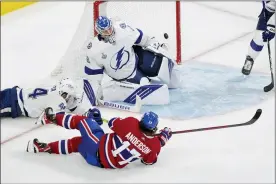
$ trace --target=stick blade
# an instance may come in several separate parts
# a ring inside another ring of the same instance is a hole
[[[270,84],[264,87],[264,92],[268,92],[272,90],[274,87],[274,83],[272,81]]]
[[[247,122],[249,123],[247,124],[252,124],[256,122],[260,117],[262,113],[262,109],[257,109],[257,110],[255,114],[251,120]]]

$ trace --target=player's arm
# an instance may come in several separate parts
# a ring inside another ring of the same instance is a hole
[[[156,163],[158,159],[159,152],[154,152],[150,153],[141,159],[141,163],[145,164],[146,165],[152,165]]]
[[[160,131],[160,134],[155,137],[156,141],[154,144],[154,150],[147,155],[142,158],[141,161],[143,164],[148,165],[152,165],[157,162],[158,156],[162,147],[164,147],[168,141],[171,137],[172,136],[171,129],[166,127]]]
[[[122,119],[118,117],[113,117],[115,118],[111,118],[108,122],[108,126],[111,130],[115,131],[116,129],[117,126],[118,128],[118,125],[122,123]]]
[[[152,165],[156,163],[158,159],[158,156],[161,150],[162,145],[159,139],[159,137],[155,137],[154,139],[153,137],[154,141],[152,144],[153,144],[151,148],[151,152],[143,157],[142,159],[141,157],[141,163],[145,164],[146,165]]]
[[[135,42],[134,41],[134,45],[138,45],[142,47],[146,47],[150,45],[154,42],[158,42],[153,38],[155,37],[152,37],[143,32],[144,31],[138,28],[135,28],[128,24],[122,21],[119,20],[114,23],[119,27],[124,30],[127,30],[128,34],[131,35],[131,36]]]
[[[167,49],[165,49],[159,41],[154,38],[156,37],[152,37],[146,34],[140,29],[136,28],[137,29],[130,28],[134,30],[133,31],[137,32],[137,34],[133,34],[135,37],[136,35],[136,40],[134,44],[142,47],[146,50],[150,51],[157,54],[161,56],[164,56],[171,59],[172,60],[174,60],[170,53],[169,53]]]
[[[155,38],[150,36],[145,33],[140,29],[136,28],[136,32],[138,32],[137,36],[138,35],[138,37],[136,39],[135,43],[133,44],[138,45],[142,47],[147,47],[151,45],[154,45],[154,43],[158,43],[158,42]]]
[[[104,66],[99,64],[91,57],[87,56],[86,59],[86,64],[84,68],[84,72],[86,75],[86,79],[87,77],[90,80],[97,81],[101,81],[103,76],[104,70]],[[88,77],[87,76],[88,74]]]
[[[44,108],[45,109],[49,107],[53,109],[54,112],[61,112],[59,111],[65,112],[67,108],[67,105],[65,99],[61,96],[57,94],[53,93],[51,93],[49,94],[45,97],[43,106]]]
[[[123,127],[128,125],[130,122],[137,121],[134,117],[129,117],[122,119],[118,117],[115,117],[111,119],[108,122],[108,124],[109,128],[115,132]]]

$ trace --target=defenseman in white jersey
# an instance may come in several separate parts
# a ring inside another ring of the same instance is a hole
[[[15,118],[20,116],[24,116],[28,117],[35,118],[39,117],[44,110],[49,106],[57,111],[72,111],[76,110],[77,106],[78,106],[79,100],[75,91],[75,86],[73,82],[69,79],[63,79],[56,85],[50,87],[34,88],[22,89],[17,86],[3,90],[0,94],[1,100],[1,114],[0,112],[1,117],[10,117]]]
[[[133,27],[119,20],[110,19],[104,16],[100,16],[96,21],[95,26],[96,31],[98,32],[97,39],[92,40],[87,46],[87,53],[85,72],[89,77],[90,81],[94,79],[101,80],[103,72],[113,79],[107,86],[105,85],[102,86],[103,94],[103,98],[110,100],[122,100],[131,104],[131,100],[127,99],[135,90],[142,86],[149,85],[153,77],[158,78],[159,83],[164,85],[157,87],[155,86],[151,89],[145,88],[141,91],[155,91],[163,86],[165,98],[166,104],[168,101],[168,86],[172,88],[179,87],[179,80],[173,69],[175,65],[175,62],[165,48],[164,44],[160,44],[156,39],[147,35],[141,30]],[[118,92],[117,95],[114,93]]]
[[[244,65],[242,69],[242,73],[245,75],[249,75],[251,72],[254,62],[257,58],[261,52],[263,48],[265,42],[272,40],[275,36],[275,4],[276,4],[275,0],[273,1],[264,1],[265,5],[262,10],[259,16],[259,18],[256,29],[255,34],[249,45],[248,51]]]

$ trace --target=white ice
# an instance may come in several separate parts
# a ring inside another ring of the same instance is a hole
[[[249,126],[229,129],[174,135],[162,152],[157,163],[152,166],[145,166],[137,162],[122,170],[106,170],[89,166],[78,153],[68,156],[41,154],[35,155],[25,152],[27,141],[36,137],[44,141],[52,141],[69,138],[79,133],[76,131],[70,131],[51,125],[40,128],[1,145],[1,183],[89,183],[123,182],[136,183],[166,183],[186,182],[193,183],[235,183],[275,183],[275,117],[275,96],[272,90],[270,99],[256,106],[240,111],[218,116],[182,121],[161,119],[160,126],[168,126],[176,130],[237,123],[249,120],[257,108],[263,108],[263,113],[260,119],[254,124]],[[18,85],[28,86],[43,79],[52,71],[64,53],[74,33],[84,6],[84,2],[41,2],[18,11],[1,17],[1,65],[1,89]],[[261,9],[261,2],[181,2],[182,14],[182,49],[183,61],[194,59],[204,62],[232,66],[240,68],[243,64],[248,45],[252,37],[252,32],[255,28],[258,15]],[[2,141],[35,127],[35,119],[20,118],[16,119],[1,119],[1,137]],[[269,72],[267,50],[265,47],[254,67],[254,71]],[[104,118],[134,116],[140,118],[139,114],[129,113],[106,109],[102,109]],[[273,57],[275,47],[272,42]]]

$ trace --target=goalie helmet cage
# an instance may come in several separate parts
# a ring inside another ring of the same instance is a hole
[[[168,43],[170,50],[178,63],[181,64],[181,25],[180,21],[181,14],[180,1],[130,1],[126,2],[122,1],[96,1],[92,2],[90,1],[85,3],[85,7],[77,29],[66,52],[61,59],[51,74],[51,77],[57,78],[68,77],[79,78],[82,76],[79,76],[83,69],[85,63],[83,55],[88,40],[96,36],[96,33],[94,28],[95,22],[98,16],[102,15],[114,18],[118,18],[128,23],[133,27],[141,29],[147,34],[155,37],[161,42]],[[168,39],[164,39],[164,33],[168,33],[169,37]]]

